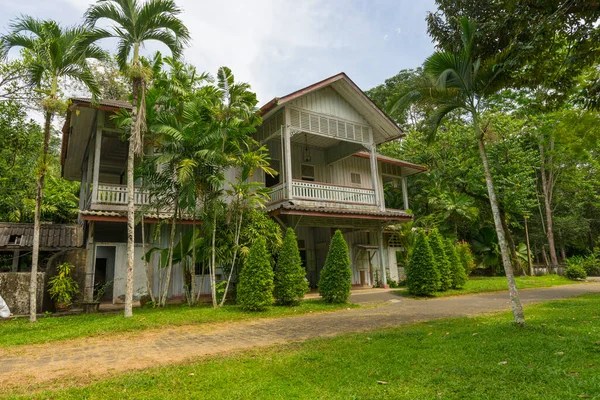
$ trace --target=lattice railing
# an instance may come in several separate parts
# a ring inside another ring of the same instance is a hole
[[[294,180],[292,186],[292,194],[294,198],[322,201],[376,205],[375,191],[371,189],[358,188],[304,181]]]
[[[315,133],[354,142],[363,143],[370,143],[369,126],[360,124],[325,115],[294,108],[290,108],[290,120],[289,122],[291,127],[309,133]]]

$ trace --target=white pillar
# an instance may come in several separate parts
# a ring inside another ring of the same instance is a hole
[[[97,199],[99,176],[100,162],[101,152],[102,132],[102,128],[99,124],[96,131],[94,154],[93,178],[92,199],[92,203],[96,203]]]
[[[403,202],[404,208],[405,210],[409,209],[408,197],[407,184],[407,178],[403,176],[402,179],[402,186]]]
[[[384,205],[380,195],[380,186],[378,169],[377,162],[376,146],[372,142],[370,150],[370,164],[372,181],[372,185],[375,195],[375,201],[377,206],[382,210],[384,209]]]
[[[287,199],[293,199],[292,182],[292,167],[291,144],[290,119],[290,115],[289,109],[285,108],[285,117],[286,117],[284,133],[284,148],[283,150],[285,179],[284,179],[286,190],[287,195]]]
[[[381,283],[383,288],[389,288],[389,285],[387,283],[387,274],[386,269],[387,259],[384,255],[383,240],[383,234],[384,226],[385,225],[381,224],[378,230],[379,260],[381,275]]]

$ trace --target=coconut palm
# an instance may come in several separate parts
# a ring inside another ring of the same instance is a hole
[[[477,141],[486,181],[494,223],[508,284],[511,304],[515,322],[520,325],[524,325],[524,316],[514,278],[514,274],[502,224],[494,185],[489,166],[485,145],[486,125],[482,125],[482,115],[486,108],[486,101],[489,96],[497,92],[505,85],[503,63],[507,61],[507,54],[499,54],[495,59],[483,60],[474,56],[473,47],[476,31],[475,23],[464,17],[461,21],[463,47],[459,53],[437,52],[430,56],[424,63],[425,80],[422,85],[407,92],[394,105],[394,109],[416,101],[434,106],[434,110],[427,120],[427,125],[432,135],[436,133],[439,126],[446,116],[456,111],[466,114],[470,119],[473,129],[473,139]]]
[[[148,68],[144,68],[140,61],[140,47],[147,41],[160,41],[169,48],[174,58],[178,58],[182,53],[183,48],[189,40],[189,32],[178,16],[182,12],[173,0],[150,0],[146,2],[135,0],[98,0],[95,4],[91,5],[85,13],[85,21],[90,27],[94,27],[92,39],[94,41],[106,38],[116,38],[118,42],[117,61],[122,71],[130,78],[132,87],[132,108],[127,167],[127,181],[128,203],[127,211],[128,239],[127,253],[128,258],[124,317],[132,317],[134,250],[134,235],[135,219],[134,164],[136,155],[141,155],[143,149],[141,136],[145,126],[145,88],[151,73]],[[113,24],[111,28],[105,29],[96,27],[98,20],[109,19]]]
[[[99,94],[99,89],[87,63],[88,58],[105,59],[105,53],[97,46],[87,45],[86,39],[89,32],[84,27],[61,27],[56,21],[35,19],[26,15],[18,19],[10,25],[10,33],[0,37],[0,56],[4,57],[11,48],[22,48],[26,61],[27,75],[31,85],[44,94],[42,105],[45,119],[43,148],[40,161],[34,218],[34,230],[30,288],[30,322],[36,322],[37,273],[39,260],[40,218],[47,165],[47,158],[51,133],[51,123],[55,113],[65,113],[68,104],[60,98],[60,85],[65,78],[83,83],[95,97]]]

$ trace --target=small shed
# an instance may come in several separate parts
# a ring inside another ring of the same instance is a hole
[[[31,251],[33,246],[33,238],[34,224],[30,223],[18,223],[0,222],[0,253],[8,254],[12,259],[12,272],[18,272],[19,260],[22,252]],[[64,224],[42,223],[40,227],[40,251],[51,252],[74,249],[83,247],[84,242],[83,237],[83,229],[81,225],[73,224]]]

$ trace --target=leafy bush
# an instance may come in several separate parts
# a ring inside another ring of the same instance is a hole
[[[450,263],[446,255],[444,240],[442,236],[437,229],[433,229],[429,235],[429,244],[433,254],[435,267],[436,267],[440,275],[440,282],[438,290],[442,291],[446,291],[452,287],[452,279]]]
[[[446,255],[449,261],[450,265],[451,276],[452,284],[452,288],[455,289],[462,288],[467,282],[468,278],[465,272],[464,267],[459,258],[454,244],[450,238],[445,241],[445,247]]]
[[[264,238],[259,238],[251,248],[247,259],[240,274],[237,289],[237,294],[236,301],[246,311],[262,311],[272,304],[273,300],[273,271],[270,260],[270,256],[266,248],[266,242]]]
[[[318,286],[320,294],[325,302],[330,303],[342,303],[346,302],[350,294],[352,273],[350,267],[350,262],[348,248],[347,244],[340,230],[337,230],[333,236],[327,256],[325,264],[321,272]]]
[[[76,281],[71,276],[74,266],[68,263],[59,264],[56,269],[57,273],[48,282],[50,297],[58,304],[71,305],[74,297],[79,291],[79,287]]]
[[[297,304],[304,296],[308,290],[308,283],[305,278],[306,273],[302,265],[295,232],[292,228],[288,228],[286,232],[282,247],[279,254],[274,273],[274,297],[279,304],[290,305]]]
[[[586,279],[587,275],[585,270],[583,266],[583,261],[581,257],[573,257],[567,260],[567,267],[565,273],[568,279],[577,280],[582,280]]]
[[[467,242],[461,241],[456,244],[456,248],[458,255],[459,259],[463,265],[466,275],[469,276],[475,267],[475,263],[473,255],[470,246]]]
[[[435,266],[433,254],[427,238],[423,230],[419,230],[416,236],[414,246],[406,268],[406,283],[410,293],[420,296],[431,296],[438,290],[440,283],[440,276],[439,272]]]
[[[589,255],[582,259],[582,265],[585,270],[587,275],[590,276],[596,276],[600,275],[600,259],[595,255],[597,254],[593,253]]]

